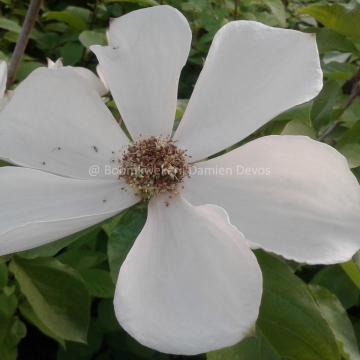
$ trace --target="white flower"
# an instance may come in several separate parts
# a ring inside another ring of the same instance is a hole
[[[203,69],[179,127],[174,135],[175,143],[165,138],[172,133],[179,76],[190,50],[191,34],[187,20],[176,10],[166,5],[136,11],[111,22],[108,47],[93,46],[105,78],[135,144],[130,146],[145,163],[147,147],[163,152],[172,165],[162,164],[176,180],[179,168],[186,168],[186,155],[191,156],[191,176],[178,185],[179,194],[157,193],[159,186],[152,177],[144,177],[150,190],[146,193],[138,175],[121,176],[105,174],[103,170],[120,160],[128,170],[139,166],[128,147],[129,141],[94,89],[84,83],[71,68],[35,70],[17,89],[11,101],[0,115],[0,153],[5,159],[23,167],[0,167],[0,255],[28,249],[63,237],[109,218],[140,200],[131,187],[151,196],[146,224],[121,268],[115,298],[115,309],[120,324],[141,343],[164,352],[178,354],[195,354],[231,345],[239,341],[251,331],[258,315],[262,290],[262,278],[256,259],[248,247],[249,243],[297,261],[311,263],[334,263],[348,260],[359,249],[360,211],[359,187],[344,158],[331,147],[302,136],[271,136],[260,138],[223,155],[207,160],[211,156],[243,139],[278,114],[317,95],[323,85],[315,36],[297,31],[273,28],[251,21],[238,21],[227,24],[216,35]],[[166,177],[165,190],[175,185]],[[172,145],[180,151],[170,158]],[[89,168],[91,173],[100,171],[98,178],[89,176]],[[205,177],[206,169],[218,170]],[[161,159],[156,151],[153,159]]]
[[[0,110],[6,105],[9,99],[8,100],[8,95],[6,94],[7,76],[7,64],[5,61],[1,60],[0,61]]]
[[[90,86],[94,87],[97,92],[98,92],[100,96],[105,96],[109,91],[108,87],[107,86],[102,77],[102,73],[98,71],[101,69],[97,69],[99,77],[96,76],[93,72],[86,68],[82,67],[72,67],[73,70],[82,78],[86,81],[88,86]],[[48,68],[53,69],[59,69],[63,67],[63,63],[61,58],[58,58],[55,62],[48,58],[47,60],[48,64]]]

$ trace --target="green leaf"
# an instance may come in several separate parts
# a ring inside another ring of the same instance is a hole
[[[360,271],[357,265],[354,261],[348,261],[348,262],[340,264],[340,265],[344,271],[352,281],[357,287],[359,290],[360,288]]]
[[[104,0],[105,3],[133,3],[143,7],[149,6],[153,6],[160,5],[160,4],[158,1],[154,0]]]
[[[6,339],[0,348],[0,359],[3,360],[16,360],[18,359],[18,355],[17,346],[13,344],[12,338],[9,334]]]
[[[329,79],[344,81],[348,80],[352,78],[354,73],[356,72],[357,68],[355,65],[347,63],[346,63],[331,62],[323,66],[323,68],[324,76]]]
[[[339,353],[335,339],[328,325],[322,316],[312,296],[307,287],[299,278],[294,275],[289,267],[283,262],[263,252],[258,252],[257,257],[262,270],[264,281],[264,288],[261,308],[257,324],[257,334],[267,340],[276,353],[282,358],[297,360],[339,360]]]
[[[16,297],[13,293],[9,296],[0,293],[0,350],[3,345],[4,340],[8,334],[13,320],[12,320],[14,315],[17,308],[17,299]]]
[[[8,281],[8,272],[7,265],[4,263],[0,263],[0,290],[7,285]]]
[[[64,66],[65,65],[75,65],[79,63],[82,58],[84,49],[82,45],[80,43],[76,42],[67,42],[60,50],[60,54],[63,59]]]
[[[0,17],[0,29],[6,30],[14,33],[19,34],[21,31],[21,27],[19,24],[12,20],[2,17]]]
[[[328,80],[325,84],[322,90],[318,96],[314,101],[311,111],[311,117],[313,125],[318,129],[325,124],[331,121],[333,117],[332,111],[334,106],[337,102],[342,92],[341,86],[338,82],[333,80]]]
[[[37,36],[36,37],[36,42],[39,49],[46,51],[48,51],[54,48],[59,45],[60,39],[60,38],[58,34],[51,32],[47,32],[49,33],[41,33]]]
[[[111,275],[114,282],[116,282],[119,270],[119,269],[137,236],[140,232],[144,225],[146,220],[146,209],[143,207],[133,207],[123,213],[117,223],[110,226],[104,227],[109,237],[108,244],[108,256]]]
[[[101,348],[102,344],[103,336],[102,330],[98,324],[96,320],[91,323],[89,330],[88,340],[88,344],[71,343],[67,343],[66,347],[59,350],[56,360],[78,360],[103,359],[110,359],[107,357],[101,357],[96,356],[96,352],[97,354]]]
[[[98,309],[98,314],[99,324],[104,331],[107,332],[111,332],[118,331],[120,327],[120,326],[116,318],[114,308],[114,304],[112,300],[102,300],[99,302]]]
[[[286,12],[285,7],[282,1],[283,0],[262,0],[265,5],[269,8],[271,12],[277,20],[280,26],[285,27],[286,27],[287,24],[286,19]]]
[[[46,20],[54,20],[66,23],[68,26],[77,31],[82,31],[87,29],[88,14],[86,9],[78,10],[82,8],[69,7],[62,11],[50,11],[43,14],[43,18]]]
[[[340,4],[331,4],[325,5],[319,4],[315,4],[301,9],[300,8],[299,13],[309,15],[313,17],[318,21],[328,28],[333,30],[343,35],[351,37],[357,40],[360,40],[360,7],[356,6],[351,9],[346,8],[346,7]]]
[[[340,147],[337,147],[337,150],[343,154],[347,159],[350,168],[355,168],[360,166],[360,144],[356,143],[354,144],[346,144]]]
[[[289,110],[281,114],[274,119],[274,121],[282,121],[299,120],[310,126],[311,122],[310,115],[312,107],[312,104],[313,103],[309,102],[304,104],[296,106]]]
[[[5,255],[7,256],[0,256],[0,264],[3,264],[10,260],[11,255],[10,257],[10,255]]]
[[[8,296],[4,294],[0,294],[0,360],[17,360],[17,346],[20,341],[26,334],[26,328],[24,324],[17,318],[15,314],[17,307],[17,300],[16,295],[12,294]]]
[[[359,122],[360,116],[360,98],[354,100],[350,107],[347,108],[341,115],[340,119],[342,123],[343,123],[345,127],[350,128],[354,127]],[[346,143],[356,142],[360,143],[360,139],[358,135],[356,136],[351,135],[352,139],[346,138],[347,137],[345,136],[350,134],[345,133],[339,141],[340,142],[342,142],[342,145]],[[358,134],[360,133],[360,125],[358,129],[353,129],[355,130],[354,132]],[[343,141],[344,136],[345,137],[344,141],[343,143]]]
[[[9,331],[4,341],[0,346],[0,360],[15,360],[18,358],[18,354],[17,347],[21,340],[26,336],[27,330],[25,324],[20,320],[16,317],[14,317],[10,326]]]
[[[337,149],[339,149],[343,147],[348,144],[356,143],[360,143],[360,121],[356,121],[356,123],[342,135],[341,139],[338,141],[337,145]]]
[[[337,297],[325,288],[315,285],[310,285],[309,287],[312,294],[319,307],[320,310],[324,318],[329,325],[337,341],[339,350],[347,360],[360,360],[360,355],[356,337],[350,320],[345,310]]]
[[[67,6],[65,10],[66,11],[70,12],[75,15],[79,18],[81,18],[84,22],[88,23],[90,19],[91,13],[92,12],[88,9],[84,7],[76,6]]]
[[[314,277],[311,281],[311,284],[315,284],[323,286],[336,295],[346,309],[358,304],[358,301],[360,293],[358,288],[339,265],[334,265],[332,266],[328,266],[319,271]]]
[[[316,138],[316,135],[314,129],[310,128],[312,127],[300,120],[299,120],[294,119],[287,123],[282,132],[282,135],[304,135],[314,139]]]
[[[12,262],[10,268],[20,286],[20,289],[27,299],[39,320],[58,337],[62,339],[78,342],[86,342],[87,332],[90,319],[90,296],[80,276],[76,271],[54,259],[50,258],[41,258],[29,260],[15,256]]]
[[[29,74],[37,68],[41,67],[44,65],[42,63],[34,61],[22,61],[16,73],[16,80],[20,82],[21,81],[25,79]]]
[[[3,360],[16,360],[18,359],[18,355],[17,348],[8,344],[9,343],[5,342],[0,349],[0,359]]]
[[[78,270],[82,270],[91,268],[101,264],[105,262],[107,258],[105,254],[99,251],[95,251],[82,248],[76,248],[74,249],[69,249],[58,257],[61,262],[66,264]]]
[[[258,338],[248,338],[244,340],[235,346],[212,352],[207,354],[207,360],[281,360],[281,358],[273,352],[271,348],[261,336],[256,337]]]
[[[349,52],[352,53],[357,53],[358,51],[351,40],[340,34],[334,31],[327,28],[320,28],[317,34],[316,38],[320,54],[331,51]]]
[[[32,259],[38,257],[49,257],[54,256],[60,251],[71,244],[88,236],[93,230],[93,228],[90,228],[60,240],[55,241],[40,247],[22,252],[21,251],[20,256],[28,259]]]
[[[16,317],[15,316],[11,327],[10,330],[8,338],[6,341],[10,343],[15,346],[26,336],[27,332],[26,326],[21,320]]]
[[[79,39],[82,44],[84,47],[88,48],[92,45],[105,45],[107,44],[106,37],[104,32],[97,31],[85,30],[79,35]]]
[[[21,313],[22,316],[30,323],[39,329],[42,333],[58,342],[62,347],[65,347],[65,341],[52,332],[50,329],[45,326],[43,322],[38,318],[28,302],[23,302],[25,303],[20,304],[19,309]]]
[[[113,298],[115,289],[110,273],[104,270],[96,269],[88,269],[80,271],[86,286],[88,290],[91,295],[100,298]]]

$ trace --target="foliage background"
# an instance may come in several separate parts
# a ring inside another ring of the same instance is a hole
[[[170,359],[181,358],[158,353],[143,347],[121,330],[114,317],[112,302],[117,272],[131,245],[144,224],[146,213],[144,205],[139,205],[102,225],[50,245],[14,256],[0,257],[0,360],[23,359],[51,360]],[[190,21],[194,36],[190,58],[182,74],[180,86],[180,99],[177,114],[180,118],[200,70],[214,34],[223,24],[234,19],[254,19],[273,26],[287,27],[316,33],[325,79],[324,89],[314,101],[291,110],[275,119],[250,138],[271,134],[304,134],[332,145],[346,156],[355,174],[360,177],[360,70],[360,1],[264,0],[170,0],[161,2],[177,7]],[[261,252],[256,252],[264,275],[264,295],[259,319],[254,334],[235,347],[193,358],[215,360],[353,360],[360,359],[358,344],[360,333],[359,291],[360,287],[360,261],[357,256],[349,263],[329,266],[301,266]],[[109,19],[139,8],[159,4],[154,0],[100,0],[96,1],[48,0],[44,4],[16,78],[20,82],[36,67],[45,66],[47,57],[53,60],[61,57],[66,65],[84,66],[94,70],[97,61],[88,48],[93,43],[105,43],[105,32]],[[18,37],[28,4],[26,0],[0,0],[0,57],[8,61]],[[119,118],[113,103],[109,97],[107,104]]]

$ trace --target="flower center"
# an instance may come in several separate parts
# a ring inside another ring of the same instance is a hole
[[[159,137],[151,137],[139,140],[131,144],[124,153],[120,161],[120,178],[123,178],[132,188],[136,194],[147,200],[159,193],[177,193],[179,184],[183,182],[184,178],[189,175],[189,167],[187,159],[186,150],[179,149],[171,139]]]

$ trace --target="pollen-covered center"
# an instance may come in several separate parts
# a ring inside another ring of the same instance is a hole
[[[135,193],[139,195],[144,199],[149,199],[155,195],[161,193],[177,193],[179,185],[189,173],[189,167],[187,159],[186,150],[179,149],[171,139],[159,137],[152,137],[139,140],[131,144],[124,153],[120,161],[120,178],[122,178],[131,186]]]

